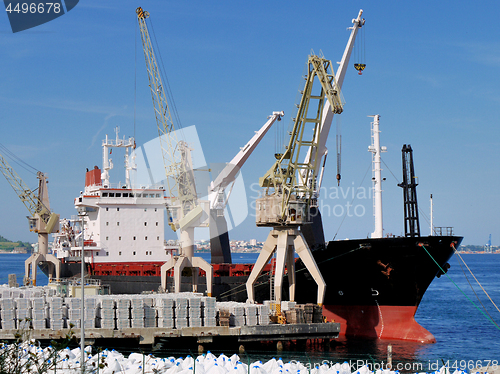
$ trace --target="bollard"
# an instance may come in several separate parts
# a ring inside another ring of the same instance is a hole
[[[283,343],[280,341],[278,341],[277,344],[277,350],[281,352],[282,350],[283,352]]]
[[[388,369],[392,369],[392,346],[390,343],[387,347],[387,367]]]

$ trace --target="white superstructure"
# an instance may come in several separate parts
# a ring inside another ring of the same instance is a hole
[[[118,129],[115,142],[107,138],[103,143],[103,171],[96,166],[91,170],[87,170],[84,190],[74,203],[79,212],[84,212],[84,240],[85,262],[92,264],[114,264],[133,263],[137,265],[148,263],[164,263],[172,257],[172,250],[176,247],[164,245],[164,213],[167,198],[163,186],[159,185],[135,188],[130,184],[130,173],[134,168],[134,162],[129,153],[135,146],[134,139],[118,139]],[[76,262],[81,256],[82,241],[81,226],[81,216],[62,221],[60,233],[55,235],[53,251],[57,258]],[[125,161],[126,183],[111,184],[109,172],[114,166],[109,156],[113,148],[125,148]]]

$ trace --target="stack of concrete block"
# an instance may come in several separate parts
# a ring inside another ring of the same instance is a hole
[[[32,325],[33,329],[47,329],[47,317],[45,305],[45,299],[42,295],[37,297],[31,297],[32,313],[31,311],[32,317]]]
[[[86,297],[84,300],[84,327],[87,328],[94,328],[96,327],[96,323],[97,309],[96,311],[97,305],[97,299],[94,297]]]
[[[79,298],[67,298],[66,297],[65,302],[68,308],[68,312],[67,327],[69,328],[72,326],[76,328],[80,328],[81,312],[81,299]]]
[[[116,329],[115,304],[115,300],[110,297],[103,297],[99,299],[99,304],[97,310],[99,319],[98,324],[101,328],[108,329]]]
[[[131,299],[131,327],[136,328],[143,328],[144,326],[144,320],[145,316],[144,311],[144,302],[143,298],[139,297],[135,297]]]
[[[17,328],[16,319],[16,306],[14,300],[10,296],[10,291],[4,294],[5,290],[2,290],[2,297],[0,300],[0,306],[1,310],[0,312],[2,329],[9,330]],[[4,298],[4,295],[8,297]]]
[[[246,324],[245,317],[245,310],[244,305],[246,304],[235,302],[222,302],[217,304],[217,308],[219,312],[219,322],[221,325],[221,318],[225,318],[229,312],[229,326],[243,326]],[[224,323],[225,326],[225,320]]]
[[[305,323],[321,323],[322,321],[322,307],[321,307],[316,304],[308,303],[309,304],[302,305],[298,305],[297,308],[301,308],[304,312],[304,317]]]
[[[63,298],[55,296],[48,298],[49,314],[49,325],[52,330],[60,330],[66,327],[67,311],[67,307],[63,307]]]
[[[65,302],[68,308],[68,313],[67,326],[68,328],[72,327],[77,329],[81,328],[82,308],[81,302],[81,298],[66,298]],[[95,328],[96,314],[96,302],[95,298],[85,298],[84,319],[84,328]]]
[[[295,308],[290,310],[285,311],[286,321],[291,324],[296,324],[305,323],[304,310],[299,308]]]
[[[8,286],[11,287],[17,287],[20,285],[17,282],[17,278],[16,274],[9,274],[8,277]]]
[[[269,305],[263,304],[259,304],[257,305],[258,323],[260,325],[269,325],[270,320],[269,315],[270,317],[270,312]]]
[[[188,298],[185,296],[179,295],[181,296],[176,297],[175,300],[175,324],[177,329],[187,327],[189,326],[188,315]]]
[[[253,326],[258,325],[258,310],[256,305],[252,304],[245,304],[244,308],[245,312],[246,325],[249,326]]]
[[[156,297],[155,300],[155,307],[158,318],[157,321],[157,327],[168,328],[175,328],[175,318],[174,311],[175,303],[173,298],[169,297]]]
[[[130,298],[126,297],[120,297],[116,299],[116,323],[117,329],[130,328],[130,314],[131,302]]]
[[[201,299],[202,305],[203,325],[208,327],[212,327],[217,325],[216,318],[217,313],[216,304],[216,299],[212,297],[204,297]]]
[[[245,309],[244,304],[240,303],[233,303],[230,310],[232,314],[233,316],[234,314],[234,326],[246,326]]]
[[[143,298],[144,306],[144,327],[157,327],[156,314],[156,310],[154,306],[154,298],[150,296],[148,296]]]
[[[15,299],[17,311],[18,327],[20,329],[27,329],[31,328],[32,309],[31,304],[31,299],[27,298],[19,298]]]
[[[202,317],[201,302],[201,298],[199,297],[193,297],[188,299],[188,322],[190,327],[201,327],[202,325]]]
[[[281,311],[282,313],[292,309],[296,308],[296,302],[292,301],[281,301]]]
[[[221,326],[229,327],[230,326],[231,318],[231,314],[229,310],[221,309],[219,309],[218,312],[218,325]]]

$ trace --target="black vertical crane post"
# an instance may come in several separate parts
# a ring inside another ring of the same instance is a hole
[[[405,237],[420,237],[420,230],[418,210],[416,187],[417,185],[414,170],[413,157],[411,145],[404,144],[402,150],[403,180],[403,182],[397,185],[403,188],[405,223]]]

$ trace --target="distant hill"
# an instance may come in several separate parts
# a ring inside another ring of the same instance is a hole
[[[32,249],[31,248],[31,244],[27,242],[18,241],[16,242],[11,241],[0,235],[0,251],[11,251],[15,249],[25,248],[28,250]]]

